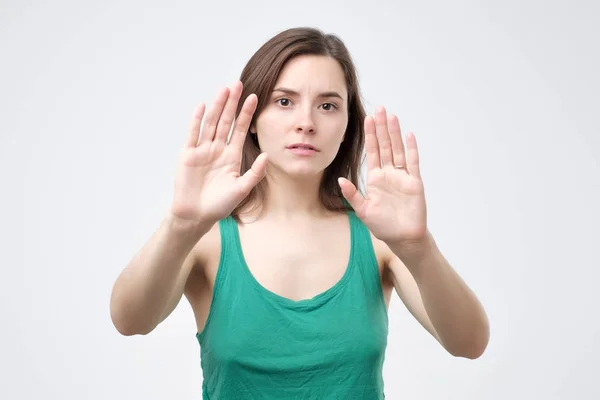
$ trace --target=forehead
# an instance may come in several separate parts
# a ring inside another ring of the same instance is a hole
[[[275,86],[284,86],[300,92],[309,91],[336,91],[342,95],[346,95],[346,83],[343,70],[338,61],[331,57],[326,56],[308,55],[303,55],[292,58],[288,61],[280,73]]]

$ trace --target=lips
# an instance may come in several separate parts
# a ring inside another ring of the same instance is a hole
[[[305,143],[297,143],[287,146],[288,149],[302,149],[315,151],[319,151],[317,148],[309,144]]]

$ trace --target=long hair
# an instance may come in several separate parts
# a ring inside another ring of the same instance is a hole
[[[348,123],[343,141],[334,160],[325,170],[320,184],[319,193],[320,200],[326,209],[334,211],[343,211],[351,209],[345,200],[337,181],[338,177],[344,177],[350,180],[360,191],[359,182],[360,167],[363,159],[364,133],[364,120],[366,113],[362,102],[355,65],[347,48],[340,38],[332,34],[327,34],[318,29],[307,27],[299,27],[283,31],[273,37],[260,47],[249,60],[242,72],[240,79],[244,86],[241,99],[244,99],[252,93],[257,94],[258,102],[251,125],[255,123],[256,119],[266,106],[280,73],[288,61],[297,56],[304,55],[319,55],[331,57],[339,62],[344,73],[348,94]],[[232,216],[239,221],[239,214],[249,206],[257,206],[261,204],[266,193],[267,180],[262,179],[232,212]],[[241,168],[241,175],[249,170],[255,160],[261,152],[256,135],[248,134],[243,145]],[[240,112],[243,101],[240,101],[236,115]]]

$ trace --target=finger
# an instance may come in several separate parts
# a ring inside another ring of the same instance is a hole
[[[417,177],[421,178],[420,170],[420,166],[418,150],[417,142],[414,133],[410,132],[407,136],[406,142],[407,152],[406,151],[407,165],[408,173]]]
[[[345,178],[338,178],[338,183],[340,186],[343,195],[350,205],[358,215],[362,215],[364,206],[366,201],[365,199],[352,182]]]
[[[234,126],[229,142],[230,145],[239,147],[241,149],[249,129],[255,111],[257,106],[258,100],[256,94],[250,94],[244,102]]]
[[[375,116],[376,132],[377,138],[379,145],[379,153],[382,167],[393,166],[393,159],[391,142],[390,137],[388,130],[387,121],[386,111],[384,107],[381,106],[377,108]]]
[[[230,88],[230,93],[220,117],[216,128],[215,141],[220,141],[224,142],[228,139],[235,116],[239,100],[243,87],[242,83],[240,81],[236,81]]]
[[[393,166],[405,166],[406,162],[405,149],[401,133],[401,130],[397,116],[391,114],[388,118],[389,134],[391,142],[393,161]]]
[[[218,93],[207,114],[206,119],[202,128],[198,144],[202,142],[209,142],[213,140],[216,131],[216,127],[230,92],[229,88],[222,88]]]
[[[367,116],[364,121],[365,139],[365,145],[368,171],[381,168],[381,162],[379,152],[379,146],[375,131],[376,131],[375,122],[372,116]]]
[[[206,108],[204,104],[198,104],[194,110],[192,118],[189,124],[188,131],[188,137],[186,143],[186,147],[195,147],[197,144],[199,136],[201,124],[204,114]]]
[[[261,153],[252,164],[251,168],[246,171],[243,175],[238,178],[238,183],[241,194],[245,196],[263,179],[266,174],[267,160],[267,153]]]

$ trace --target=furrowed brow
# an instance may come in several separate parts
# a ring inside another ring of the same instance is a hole
[[[319,98],[337,98],[343,101],[343,98],[338,92],[334,91],[326,91],[328,92],[323,92],[318,95]],[[297,96],[300,94],[296,91],[288,88],[283,87],[279,87],[279,88],[274,89],[274,92],[280,92],[293,96]]]

